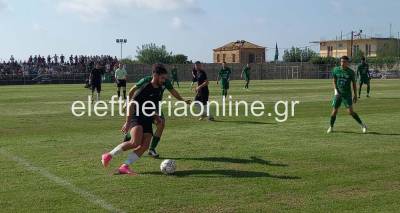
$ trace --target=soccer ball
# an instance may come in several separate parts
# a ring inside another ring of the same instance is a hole
[[[176,170],[176,162],[173,160],[172,160],[169,159],[165,160],[161,163],[160,168],[160,169],[162,173],[167,175],[169,174],[173,174]]]

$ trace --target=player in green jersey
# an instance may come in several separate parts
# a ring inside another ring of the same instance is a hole
[[[348,110],[348,112],[361,126],[363,134],[367,132],[367,127],[361,120],[357,113],[353,109],[353,103],[357,103],[357,89],[356,85],[355,74],[353,70],[349,68],[349,59],[347,56],[343,56],[340,60],[341,66],[335,67],[332,73],[333,75],[333,86],[335,91],[335,95],[332,103],[333,109],[331,114],[330,125],[329,130],[328,128],[327,133],[333,132],[334,125],[338,111],[342,103],[343,103]]]
[[[160,139],[165,128],[165,118],[162,114],[161,117],[161,122],[156,123],[156,128],[157,128],[154,135],[153,135],[148,154],[153,157],[155,158],[159,157],[159,155],[156,150],[156,148],[158,145],[160,141]],[[130,101],[134,95],[136,91],[140,90],[143,86],[147,85],[152,80],[152,76],[147,76],[138,81],[135,86],[130,89],[128,96]],[[184,101],[189,104],[192,102],[189,100],[184,100],[180,94],[174,88],[170,80],[167,79],[163,85],[163,92],[164,92],[166,88],[171,94],[173,96],[178,100],[180,101]],[[126,134],[124,140],[124,141],[128,141],[132,138],[130,134]]]
[[[173,86],[176,83],[179,89],[180,85],[179,87],[178,72],[178,70],[176,66],[177,65],[173,65],[173,68],[171,70],[171,82]]]
[[[249,88],[250,77],[250,73],[251,69],[250,64],[246,64],[246,65],[247,66],[243,67],[241,75],[241,78],[245,80],[246,82],[246,84],[244,88],[247,89]]]
[[[361,96],[361,92],[363,84],[366,84],[367,86],[367,97],[370,97],[370,79],[371,79],[369,71],[369,66],[366,62],[366,61],[365,57],[362,57],[360,66],[359,64],[357,68],[357,73],[359,84],[359,91],[358,95],[359,99]]]
[[[225,97],[227,97],[228,92],[229,88],[229,82],[231,73],[231,69],[230,68],[226,66],[226,62],[225,61],[222,63],[222,67],[218,74],[217,79],[217,85],[219,82],[222,90],[222,95]]]

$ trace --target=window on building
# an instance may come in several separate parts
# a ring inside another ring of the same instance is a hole
[[[255,63],[255,55],[252,53],[249,54],[248,63]]]
[[[343,46],[343,43],[339,43],[338,46],[338,48],[343,48],[344,44]]]
[[[236,61],[236,55],[234,54],[232,54],[232,62],[235,63]]]
[[[217,63],[220,63],[220,54],[218,54],[216,55],[217,61]]]
[[[223,54],[223,62],[226,62],[226,54]]]

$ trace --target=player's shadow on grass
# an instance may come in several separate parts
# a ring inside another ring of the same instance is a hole
[[[238,120],[216,120],[213,122],[220,123],[226,123],[243,124],[247,124],[264,125],[274,125],[275,123],[264,122],[258,121],[254,121]]]
[[[302,178],[295,176],[278,175],[274,175],[264,172],[249,171],[231,170],[232,169],[224,170],[219,170],[215,169],[217,170],[191,170],[177,171],[171,176],[181,177],[185,177],[194,176],[198,177],[217,178],[225,177],[234,178],[253,178],[262,177],[291,180],[300,179]],[[163,175],[162,173],[158,172],[148,172],[143,174],[154,175]]]
[[[275,163],[272,162],[267,160],[264,160],[260,158],[252,156],[250,159],[231,158],[229,157],[210,157],[190,158],[159,158],[161,159],[165,159],[184,160],[203,161],[217,162],[230,163],[249,164],[258,164],[272,166],[285,167],[289,166],[287,164]]]
[[[400,136],[400,134],[394,133],[387,133],[371,132],[363,133],[359,132],[345,131],[336,131],[336,133],[351,134],[358,134],[373,135],[391,136]]]

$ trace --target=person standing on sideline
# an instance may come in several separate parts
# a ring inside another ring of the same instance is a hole
[[[120,99],[121,91],[121,86],[123,90],[123,96],[125,100],[126,98],[126,90],[127,76],[127,72],[123,64],[121,63],[119,63],[119,67],[116,69],[115,74],[115,79],[117,86],[117,91],[118,99]]]

